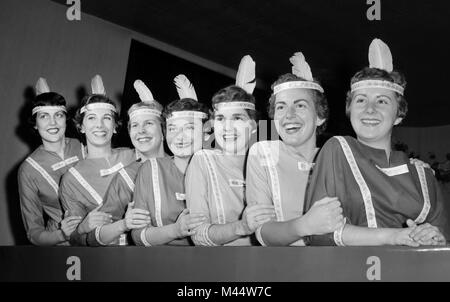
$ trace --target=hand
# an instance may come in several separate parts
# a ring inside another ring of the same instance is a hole
[[[414,227],[410,227],[406,228],[392,229],[392,234],[389,239],[389,243],[392,245],[404,245],[414,247],[418,247],[419,243],[413,240],[410,235],[411,233],[414,229]]]
[[[206,222],[206,215],[199,213],[189,213],[189,209],[184,209],[179,215],[175,224],[176,230],[176,234],[177,238],[181,238],[194,235],[196,231],[194,229]]]
[[[61,222],[61,226],[60,228],[62,232],[65,239],[65,240],[69,240],[70,236],[75,230],[79,224],[81,222],[82,218],[81,216],[70,216],[68,217],[69,212],[66,210],[64,214],[64,218]]]
[[[141,209],[135,209],[134,206],[134,201],[130,203],[129,202],[127,209],[123,222],[125,230],[124,231],[128,231],[132,229],[137,229],[145,227],[151,222],[150,213],[149,211]]]
[[[255,204],[246,207],[242,215],[243,227],[244,228],[243,232],[245,235],[249,235],[255,232],[257,228],[266,222],[270,221],[276,217],[275,211],[273,205]]]
[[[423,223],[425,224],[418,225],[412,220],[408,218],[407,223],[408,227],[413,228],[409,236],[416,242],[422,245],[446,245],[446,240],[438,228],[428,223]]]
[[[112,215],[102,212],[98,211],[101,206],[102,205],[99,205],[93,210],[89,213],[88,214],[80,224],[78,228],[80,234],[87,233],[93,230],[97,227],[106,224],[112,223]]]
[[[340,228],[344,225],[344,219],[342,214],[343,210],[342,209],[341,204],[337,197],[327,197],[315,202],[308,212],[303,216],[301,220],[303,220],[307,229],[306,232],[309,235],[320,235],[330,233]],[[305,230],[304,230],[300,232],[298,233],[305,233]]]

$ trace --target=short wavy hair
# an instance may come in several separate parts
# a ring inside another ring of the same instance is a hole
[[[244,89],[235,85],[231,85],[221,89],[213,95],[212,99],[213,117],[214,115],[214,111],[215,105],[224,102],[248,102],[256,105],[256,101],[255,97],[251,94],[247,93]],[[249,117],[254,120],[257,121],[259,117],[258,113],[255,108],[255,110],[245,109]]]
[[[321,134],[326,128],[329,115],[329,109],[327,99],[325,94],[319,91],[313,89],[309,89],[311,92],[318,117],[325,120],[323,124],[317,127],[317,134]],[[291,73],[287,73],[280,76],[271,86],[272,92],[274,89],[274,87],[280,84],[288,82],[301,81],[308,81],[305,79],[297,76]],[[269,117],[272,119],[274,118],[275,108],[275,104],[276,96],[272,93],[269,99],[268,110]],[[314,79],[313,82],[317,84],[321,85],[318,80]]]
[[[405,89],[407,84],[405,76],[401,72],[397,71],[388,72],[384,70],[376,68],[365,67],[365,68],[357,72],[351,79],[351,85],[359,81],[372,79],[377,80],[383,80],[391,82],[399,85]],[[399,93],[395,92],[398,104],[398,109],[397,116],[401,118],[405,118],[408,110],[408,104],[404,96],[400,95]],[[349,90],[346,97],[346,113],[347,117],[350,117],[350,107],[352,99],[353,93]]]
[[[130,126],[130,114],[134,111],[140,109],[148,109],[157,110],[162,112],[163,111],[163,107],[159,102],[155,101],[150,101],[152,102],[142,102],[136,103],[131,106],[128,111],[128,123],[127,121],[128,130],[129,132]],[[159,118],[160,122],[162,122],[162,120],[163,119]]]

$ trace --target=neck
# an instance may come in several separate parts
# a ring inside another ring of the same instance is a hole
[[[180,157],[174,156],[174,158],[173,160],[176,166],[179,170],[181,173],[185,174],[187,167],[189,162],[190,156],[184,157]]]
[[[44,149],[47,151],[54,152],[63,157],[65,144],[65,138],[64,138],[59,141],[55,142],[42,141]]]
[[[294,146],[285,144],[288,150],[289,150],[295,154],[300,156],[304,158],[306,160],[312,160],[313,154],[314,154],[317,147],[316,146],[316,134],[314,133],[311,138],[302,144],[298,146]]]
[[[154,149],[144,152],[138,151],[146,158],[144,159],[155,158],[164,157],[164,150],[162,144],[156,149]]]
[[[389,135],[389,136],[383,139],[375,141],[369,141],[362,139],[358,137],[358,141],[368,146],[376,149],[380,149],[385,150],[386,155],[388,160],[389,161],[391,149],[391,135]]]
[[[89,159],[98,158],[102,158],[109,157],[112,153],[112,148],[110,144],[109,144],[105,146],[97,146],[91,145],[88,141],[87,143],[87,158]]]

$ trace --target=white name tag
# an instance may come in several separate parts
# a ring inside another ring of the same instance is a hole
[[[176,195],[176,199],[180,201],[182,201],[186,199],[186,198],[184,193],[180,193],[176,192],[175,195]]]
[[[312,169],[314,165],[314,163],[302,162],[298,162],[298,169],[301,171],[308,171]]]
[[[110,175],[118,171],[124,167],[122,163],[119,163],[114,166],[108,169],[102,169],[100,170],[100,174],[102,177]]]
[[[55,171],[73,163],[78,161],[79,160],[77,156],[73,156],[75,157],[72,157],[57,163],[52,165],[51,168]]]
[[[378,169],[388,176],[394,176],[404,174],[409,172],[408,166],[405,164],[402,165],[390,168],[381,168],[378,166],[376,166]]]
[[[244,180],[236,179],[229,179],[229,185],[232,187],[243,187],[245,186],[245,182]]]

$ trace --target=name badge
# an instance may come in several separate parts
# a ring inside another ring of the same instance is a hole
[[[245,182],[244,180],[236,179],[229,179],[229,183],[230,187],[243,187],[245,186]]]
[[[100,174],[102,177],[110,175],[118,171],[124,167],[122,163],[119,163],[114,166],[108,169],[102,169],[100,170]]]
[[[176,195],[176,199],[180,201],[182,201],[186,199],[186,198],[184,193],[180,193],[176,192],[175,195]]]
[[[73,163],[78,161],[79,160],[77,156],[73,156],[75,157],[72,157],[57,163],[52,165],[51,167],[53,171],[55,171]]]
[[[314,167],[315,163],[302,162],[298,162],[298,169],[301,171],[308,171],[312,169]]]

